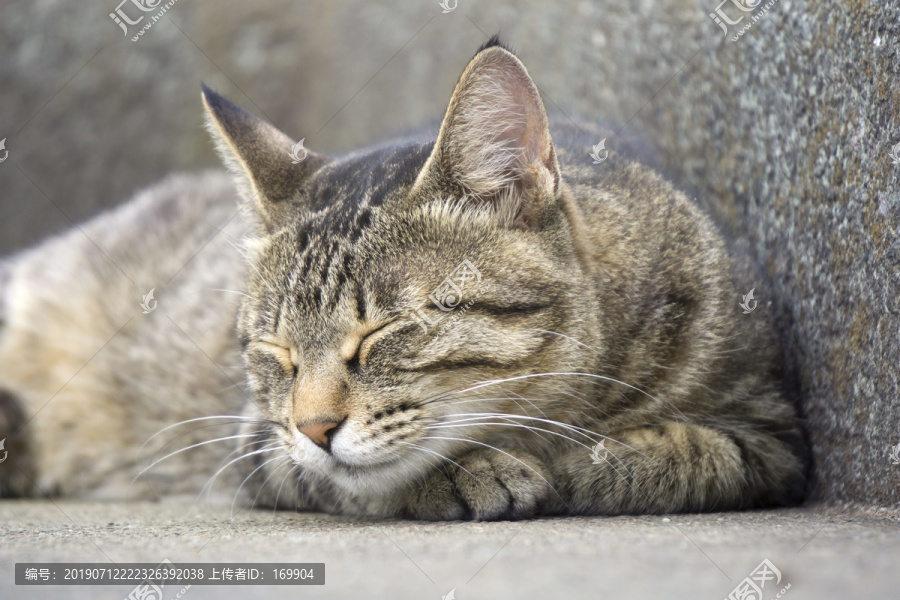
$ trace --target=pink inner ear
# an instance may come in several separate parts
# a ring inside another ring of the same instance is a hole
[[[543,107],[535,102],[534,94],[536,91],[530,81],[524,81],[520,79],[513,84],[517,89],[513,93],[522,100],[520,107],[523,114],[521,118],[521,125],[518,131],[519,144],[523,151],[523,163],[528,164],[538,163],[546,167],[550,161],[551,157],[549,138]]]
[[[520,62],[507,52],[496,51],[487,56],[478,56],[458,88],[450,113],[442,144],[452,171],[462,184],[478,196],[487,197],[525,185],[552,190],[556,184],[555,167],[546,116],[537,91]]]

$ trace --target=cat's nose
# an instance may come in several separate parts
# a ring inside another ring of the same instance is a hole
[[[330,453],[331,440],[339,427],[344,421],[320,421],[303,425],[297,425],[298,431],[306,436],[317,445]]]

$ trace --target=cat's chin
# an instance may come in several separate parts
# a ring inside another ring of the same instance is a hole
[[[332,456],[330,462],[335,468],[351,474],[363,474],[368,472],[377,471],[380,469],[388,469],[395,465],[403,460],[403,456],[394,456],[388,457],[378,460],[368,460],[364,463],[353,463],[347,462],[337,457]]]
[[[406,486],[412,480],[422,473],[432,468],[434,463],[429,457],[414,453],[388,456],[378,461],[368,461],[364,464],[355,464],[346,462],[334,456],[327,461],[328,467],[328,474],[333,481],[349,492],[357,494],[370,495],[381,495]]]

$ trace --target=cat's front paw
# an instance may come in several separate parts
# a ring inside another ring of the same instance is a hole
[[[457,459],[457,465],[449,465],[437,470],[429,476],[424,484],[411,490],[404,512],[406,517],[427,520],[499,520],[528,518],[536,515],[542,501],[551,491],[548,472],[538,459],[525,455],[513,456],[490,450],[476,450]]]

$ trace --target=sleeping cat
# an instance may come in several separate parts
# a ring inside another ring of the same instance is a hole
[[[797,418],[782,390],[777,344],[765,309],[743,314],[736,264],[708,217],[656,173],[613,152],[597,165],[589,156],[592,141],[571,126],[550,127],[539,93],[522,63],[493,37],[472,59],[456,86],[436,141],[399,143],[334,159],[297,148],[288,136],[206,88],[202,91],[211,130],[238,186],[237,200],[221,174],[173,178],[113,212],[3,263],[0,343],[0,421],[12,460],[0,467],[0,483],[6,494],[56,493],[93,497],[141,496],[148,487],[129,482],[156,456],[146,474],[154,491],[195,492],[214,475],[240,474],[232,484],[257,505],[424,519],[517,519],[543,514],[610,514],[718,510],[789,504],[801,500],[806,470]],[[191,427],[174,447],[153,434],[183,420]],[[157,294],[138,311],[137,298],[153,287]]]

